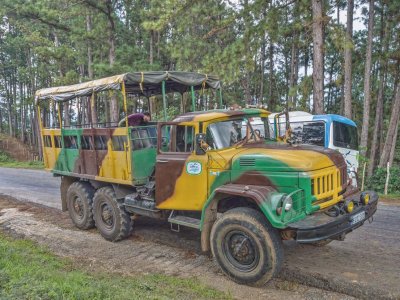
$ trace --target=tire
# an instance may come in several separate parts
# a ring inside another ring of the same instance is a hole
[[[323,247],[327,245],[333,241],[332,239],[325,239],[327,240],[322,240],[315,242],[309,243],[309,245],[311,245],[315,247]]]
[[[106,240],[114,242],[127,238],[132,233],[132,221],[130,215],[126,211],[122,203],[117,200],[114,191],[111,187],[104,187],[97,190],[94,196],[93,205],[94,218],[97,229]]]
[[[228,211],[221,216],[214,224],[211,231],[211,247],[212,253],[223,272],[234,281],[241,284],[256,286],[262,286],[272,278],[279,273],[283,262],[283,251],[281,238],[277,230],[271,226],[262,213],[253,209],[245,207],[239,207]],[[245,253],[234,253],[233,245],[237,248],[239,244],[247,246],[245,248],[241,248]]]
[[[69,187],[66,194],[66,200],[69,214],[71,219],[76,227],[80,229],[86,230],[94,227],[93,210],[92,206],[93,202],[94,189],[90,184],[86,182],[79,181],[77,182],[73,182]]]

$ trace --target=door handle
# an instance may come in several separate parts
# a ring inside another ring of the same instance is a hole
[[[157,163],[166,163],[169,161],[165,160],[157,160]]]

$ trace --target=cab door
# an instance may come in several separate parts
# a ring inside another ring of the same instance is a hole
[[[194,124],[186,123],[177,123],[169,122],[159,124],[158,131],[158,150],[156,162],[156,171],[155,175],[156,181],[156,206],[160,209],[185,210],[201,210],[203,205],[207,198],[207,155],[196,155],[195,150],[195,135],[199,130]]]

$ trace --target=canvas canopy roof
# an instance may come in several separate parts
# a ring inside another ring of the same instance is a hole
[[[192,72],[164,71],[153,71],[149,72],[143,72],[127,73],[73,85],[41,89],[36,92],[35,97],[36,104],[43,100],[53,99],[55,101],[66,101],[83,96],[90,96],[94,92],[99,92],[107,90],[121,90],[121,85],[124,81],[127,94],[143,95],[147,97],[162,94],[162,82],[165,81],[165,93],[176,92],[182,93],[188,91],[193,86],[195,90],[206,88],[219,89],[221,86],[220,82],[216,76],[203,74]]]

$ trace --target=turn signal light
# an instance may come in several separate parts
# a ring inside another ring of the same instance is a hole
[[[370,199],[370,195],[367,193],[363,194],[360,197],[361,202],[363,205],[367,205],[368,204]]]
[[[353,211],[354,207],[354,203],[351,201],[350,201],[345,204],[345,208],[346,212],[351,213]]]

